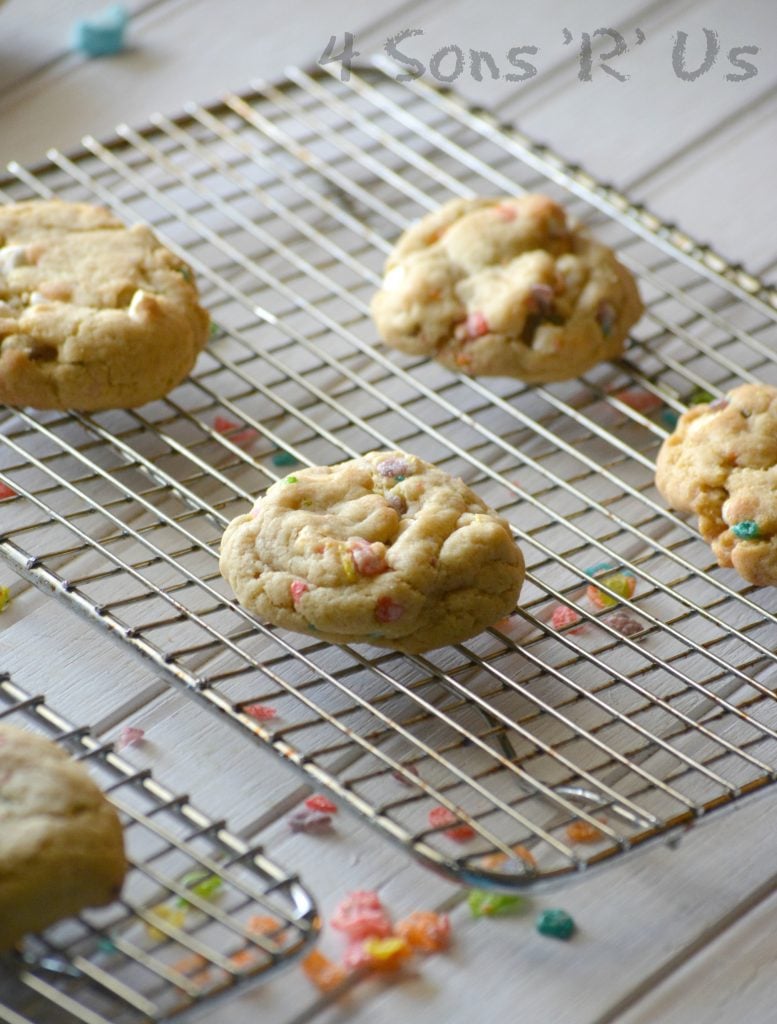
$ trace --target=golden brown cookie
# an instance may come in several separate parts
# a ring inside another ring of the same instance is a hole
[[[673,433],[664,442],[657,458],[656,486],[670,506],[682,512],[694,512],[699,518],[699,529],[703,538],[710,543],[721,567],[734,567],[745,580],[756,585],[777,585],[777,389],[766,385],[746,384],[733,389],[724,399],[692,407],[681,416]]]
[[[372,314],[381,338],[388,344],[411,354],[432,356],[445,365],[471,375],[509,375],[532,383],[576,378],[599,361],[620,356],[629,330],[644,311],[633,277],[607,247],[590,239],[583,231],[569,224],[562,207],[546,196],[530,194],[523,197],[455,199],[412,226],[401,237],[386,264],[383,285],[372,301]]]
[[[240,515],[229,524],[222,540],[220,568],[244,608],[274,624],[335,643],[367,642],[413,654],[469,638],[514,610],[524,575],[524,560],[507,524],[462,482],[416,457],[400,451],[376,452],[332,466],[299,470],[272,486],[248,514]]]
[[[55,200],[24,202],[0,207],[0,402],[43,409],[75,409],[84,411],[135,407],[164,396],[188,375],[208,337],[209,316],[200,304],[190,268],[160,244],[148,226],[126,227],[104,208]]]
[[[118,897],[126,870],[121,826],[116,813],[84,769],[69,758],[64,751],[44,737],[0,723],[0,951],[6,950],[27,933],[37,931],[86,907],[105,904]]]

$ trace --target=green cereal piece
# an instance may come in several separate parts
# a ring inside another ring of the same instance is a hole
[[[298,478],[294,475],[290,475],[285,478],[285,483],[290,484],[295,484],[298,482]]]
[[[507,894],[479,889],[472,889],[468,895],[468,904],[473,917],[500,916],[523,910],[526,902],[522,896],[514,894]]]
[[[714,397],[710,393],[703,389],[697,388],[688,400],[688,405],[691,406],[702,404],[712,403],[714,401]]]

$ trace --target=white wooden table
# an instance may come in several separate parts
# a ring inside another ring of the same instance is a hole
[[[12,0],[0,9],[0,149],[4,161],[35,162],[50,145],[70,149],[84,133],[107,134],[116,122],[139,123],[153,110],[177,111],[188,98],[209,99],[258,77],[269,80],[290,63],[307,65],[318,59],[330,36],[352,31],[364,56],[407,27],[424,30],[400,46],[427,66],[436,50],[451,43],[492,53],[503,77],[478,82],[466,71],[455,85],[460,92],[621,188],[727,256],[774,281],[777,270],[777,193],[774,188],[777,18],[771,4],[750,0],[733,5],[722,0],[546,2],[468,4],[460,0],[424,0],[395,9],[383,0],[359,8],[340,0],[324,5],[298,0],[267,6],[243,0],[134,0],[129,50],[114,58],[88,61],[67,51],[68,28],[78,15],[93,9],[93,0]],[[10,584],[15,600],[0,622],[0,665],[28,689],[44,689],[54,708],[112,738],[125,723],[144,727],[148,741],[129,755],[140,765],[150,764],[168,785],[186,790],[205,811],[227,817],[232,828],[248,838],[260,833],[278,858],[298,870],[318,899],[325,916],[346,889],[374,887],[397,914],[423,906],[450,909],[456,938],[450,954],[425,960],[414,977],[361,983],[335,1005],[318,997],[297,966],[219,1011],[219,1021],[372,1021],[469,1021],[475,1013],[491,1020],[584,1024],[737,1020],[759,1024],[773,1017],[772,968],[777,948],[772,921],[777,875],[772,869],[775,795],[768,795],[689,834],[677,851],[655,847],[536,903],[564,905],[577,918],[581,932],[569,946],[540,939],[533,931],[532,917],[472,921],[458,889],[423,870],[355,819],[341,812],[335,839],[322,841],[288,834],[281,817],[307,793],[297,777],[152,675],[147,668],[90,631],[57,604],[0,570],[0,583]],[[631,76],[623,82],[604,72],[594,57],[591,82],[578,80],[580,34],[611,26],[619,28],[631,49],[611,66]],[[702,63],[705,26],[718,32],[721,55],[710,70],[693,82],[679,80],[672,67],[673,39],[679,29],[689,32],[688,68]],[[509,47],[535,45],[538,74],[522,84],[504,80]],[[726,81],[731,47],[759,46],[750,59],[759,72],[745,82]],[[245,799],[247,776],[263,779],[267,800]],[[322,948],[335,950],[337,943],[327,932]],[[565,27],[575,38],[564,45]]]

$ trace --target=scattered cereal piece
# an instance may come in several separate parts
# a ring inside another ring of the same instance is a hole
[[[571,626],[577,626],[581,621],[581,617],[577,611],[570,607],[565,605],[557,605],[554,609],[550,621],[554,629],[561,630]]]
[[[230,955],[229,960],[237,968],[242,969],[252,967],[258,963],[259,957],[257,951],[248,948],[244,948]]]
[[[525,898],[516,894],[508,894],[479,889],[474,889],[469,892],[467,902],[473,917],[496,916],[505,915],[525,909]]]
[[[11,595],[8,587],[0,585],[0,612],[4,611],[11,604]]]
[[[545,909],[538,916],[536,920],[536,930],[541,934],[552,937],[567,940],[573,935],[576,926],[572,917],[565,911],[561,909]]]
[[[17,496],[15,491],[12,490],[9,486],[2,482],[0,482],[0,500],[3,500]]]
[[[712,395],[707,391],[701,388],[697,388],[693,393],[688,400],[688,405],[691,406],[702,404],[712,403],[714,399]]]
[[[285,483],[290,484],[295,484],[298,482],[298,478],[294,475],[290,475],[285,478]]]
[[[330,814],[337,813],[338,809],[337,805],[325,796],[321,794],[313,794],[304,801],[306,806],[310,809]]]
[[[603,834],[600,829],[588,822],[581,819],[570,823],[566,828],[566,834],[569,840],[574,843],[593,843],[597,842],[603,838]]]
[[[211,320],[209,328],[209,334],[211,339],[218,337],[221,333],[221,329],[217,323]]]
[[[115,751],[120,751],[128,747],[135,746],[141,743],[144,739],[145,733],[143,729],[137,727],[127,726],[122,729],[117,740],[114,744]]]
[[[731,528],[733,533],[738,539],[747,540],[752,540],[757,539],[760,535],[760,530],[758,525],[755,521],[749,520],[744,520],[737,523]]]
[[[163,903],[151,908],[150,912],[157,917],[162,919],[174,928],[180,929],[184,925],[187,913],[185,908],[172,906]],[[167,934],[151,923],[147,922],[145,926],[148,936],[155,941],[162,941],[168,937]]]
[[[644,626],[640,621],[627,613],[622,611],[616,611],[603,617],[602,620],[624,636],[631,637],[643,632]]]
[[[346,979],[347,975],[345,969],[333,962],[318,950],[313,950],[301,963],[302,969],[308,979],[323,993],[330,992],[340,986]]]
[[[445,829],[444,835],[457,842],[465,842],[475,837],[476,833],[471,826],[463,822],[451,811],[447,808],[440,806],[430,809],[428,815],[429,824],[434,828],[439,828],[445,826],[453,826]]]
[[[216,431],[222,434],[229,435],[229,440],[234,444],[240,447],[246,447],[252,443],[257,437],[257,432],[254,428],[244,427],[241,430],[241,424],[218,415],[214,419],[213,426]]]
[[[272,455],[272,463],[277,466],[290,466],[298,464],[299,460],[292,454],[284,450],[280,450]]]
[[[671,430],[674,430],[678,422],[680,415],[676,410],[666,407],[661,412],[659,418],[662,423]]]
[[[365,949],[363,941],[358,941],[349,945],[344,954],[342,960],[343,966],[350,972],[368,968],[371,967],[371,960],[369,955]]]
[[[299,602],[303,594],[309,591],[309,586],[305,581],[295,580],[290,585],[290,593],[295,607]]]
[[[430,911],[415,911],[396,923],[394,930],[396,935],[404,939],[411,949],[427,952],[438,952],[448,947],[450,940],[450,921],[448,915],[440,914]]]
[[[371,937],[388,937],[392,932],[391,921],[376,892],[368,890],[366,891],[355,891],[345,896],[336,907],[330,920],[332,927],[345,933],[352,942]]]
[[[629,387],[613,393],[613,397],[634,410],[642,413],[651,412],[664,405],[662,399],[644,388],[634,387]]]
[[[593,577],[600,573],[613,570],[616,568],[615,564],[611,562],[600,562],[584,570],[586,575]]]
[[[120,52],[124,46],[124,34],[129,17],[126,8],[118,4],[107,8],[86,19],[78,19],[73,26],[71,41],[72,48],[89,57],[112,55]]]
[[[379,598],[376,604],[375,617],[378,622],[387,623],[398,621],[404,613],[404,607],[386,595]]]
[[[414,785],[401,772],[397,771],[392,772],[392,777],[401,784],[408,787]],[[409,763],[403,766],[407,772],[411,773],[420,778],[420,773],[418,767],[413,763]]]
[[[289,826],[293,832],[320,835],[326,834],[332,831],[332,825],[331,816],[317,811],[313,811],[306,808],[302,808],[295,812],[287,819]]]
[[[277,718],[277,710],[272,706],[259,703],[254,703],[244,707],[243,710],[249,716],[258,721],[269,721]]]
[[[249,919],[246,925],[248,931],[257,936],[266,936],[271,935],[276,932],[281,928],[281,922],[275,918],[268,915],[253,915]]]
[[[631,598],[636,588],[636,577],[628,571],[622,571],[602,578],[601,583],[621,597]],[[600,609],[612,607],[618,603],[617,597],[600,589],[592,584],[587,587],[586,596],[594,607]]]
[[[363,948],[369,959],[369,966],[376,970],[383,970],[392,971],[397,969],[408,959],[412,951],[405,939],[400,937],[388,937],[384,938],[372,937],[363,941]]]

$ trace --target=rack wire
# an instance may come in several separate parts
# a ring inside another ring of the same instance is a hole
[[[92,737],[87,729],[74,726],[47,705],[44,698],[27,693],[3,672],[0,676],[0,721],[44,733],[85,765],[117,809],[122,823],[129,868],[121,897],[106,908],[88,910],[27,939],[20,950],[0,958],[0,1019],[8,1024],[26,1024],[44,1020],[53,1024],[144,1024],[186,1018],[299,955],[318,934],[319,923],[315,903],[299,880],[275,864],[261,848],[246,844],[155,779],[148,770],[137,771],[109,744]]]
[[[385,62],[340,80],[336,70],[291,71],[280,86],[261,84],[207,107],[191,103],[179,117],[155,115],[142,131],[121,125],[109,143],[88,137],[74,156],[51,151],[49,163],[33,172],[12,164],[3,199],[46,196],[103,201],[128,222],[144,220],[194,267],[217,329],[192,378],[166,398],[138,410],[84,415],[9,410],[0,421],[0,476],[19,496],[2,504],[0,555],[21,574],[112,634],[208,707],[218,709],[428,864],[464,882],[524,888],[552,882],[688,827],[702,816],[774,783],[777,770],[774,632],[775,590],[753,588],[715,565],[693,526],[666,509],[653,486],[653,460],[671,417],[706,392],[716,397],[743,380],[776,381],[777,297],[764,284],[519,134],[419,81],[401,85]],[[381,447],[403,447],[462,477],[510,521],[527,559],[528,574],[517,613],[468,642],[412,658],[362,645],[335,647],[259,623],[237,605],[217,572],[217,549],[224,525],[287,469],[277,463],[326,464]],[[647,310],[622,360],[597,366],[579,380],[534,388],[509,379],[471,379],[380,347],[367,313],[392,241],[409,222],[452,196],[542,190],[560,199],[638,275]],[[633,572],[637,591],[613,609],[596,611],[586,592],[611,567]],[[428,813],[443,805],[472,830],[467,833],[429,824]],[[550,619],[558,603],[575,608],[582,623],[557,630]],[[243,710],[257,700],[277,706],[278,719],[259,724]],[[567,827],[579,819],[596,828],[592,843],[575,842]],[[640,628],[626,637],[613,611],[626,612]]]

